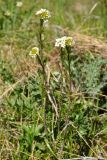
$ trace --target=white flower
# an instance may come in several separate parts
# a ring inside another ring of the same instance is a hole
[[[45,20],[44,21],[44,25],[45,27],[49,27],[48,24],[48,19],[47,19]]]
[[[39,48],[37,47],[33,47],[30,52],[29,55],[34,58],[39,54]]]
[[[45,20],[51,17],[51,16],[50,12],[46,9],[39,9],[41,10],[37,11],[35,15],[39,16],[41,20],[42,19]]]
[[[59,47],[64,48],[67,46],[71,46],[74,45],[74,41],[72,37],[70,37],[64,36],[64,37],[56,39],[55,46],[55,47]]]
[[[8,17],[12,16],[11,15],[11,12],[7,10],[4,15]]]
[[[56,47],[66,48],[65,47],[65,37],[60,38],[56,39],[55,46]]]
[[[16,6],[20,8],[21,6],[22,8],[23,2],[19,1],[18,1],[16,4]]]

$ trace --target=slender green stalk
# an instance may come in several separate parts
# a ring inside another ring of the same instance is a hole
[[[66,46],[67,56],[68,68],[68,73],[69,85],[69,92],[71,92],[71,71],[70,67],[71,63],[70,52],[71,52],[71,48],[67,47]]]
[[[40,55],[42,59],[43,46],[43,37],[42,39],[44,30],[43,25],[44,20],[42,19],[40,19],[40,24],[39,37],[39,42],[40,48],[39,46],[40,51]]]
[[[40,55],[38,55],[38,59],[40,66],[41,64],[43,74],[42,79],[42,104],[44,108],[44,125],[45,133],[47,131],[46,120],[46,107],[47,99],[46,90],[47,80],[46,76],[45,67],[43,53],[43,37],[42,39],[44,30],[43,26],[44,20],[42,19],[40,19],[40,24],[39,39],[40,53]]]
[[[66,90],[66,94],[68,98],[68,105],[67,109],[66,118],[65,117],[66,125],[69,121],[69,116],[71,104],[71,68],[70,70],[71,60],[70,55],[71,51],[71,47],[67,47],[67,45],[64,51],[61,47],[61,59],[62,69],[64,72],[61,77],[64,77],[65,78],[67,82],[66,83],[67,86],[65,90]],[[62,80],[62,85],[63,83],[63,78]]]
[[[67,123],[69,122],[69,116],[71,105],[71,80],[72,82],[71,77],[71,66],[70,68],[71,63],[71,59],[70,55],[71,51],[71,47],[66,47],[67,55],[68,68],[67,66],[68,70],[68,92],[67,90],[68,98],[68,106],[67,113],[68,111],[67,116],[66,124]]]

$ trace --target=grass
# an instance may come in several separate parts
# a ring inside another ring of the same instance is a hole
[[[107,60],[96,54],[84,50],[81,55],[77,53],[74,48],[65,50],[55,49],[54,44],[57,37],[63,36],[66,34],[70,36],[66,31],[67,30],[95,37],[101,39],[106,43],[107,37],[106,28],[107,24],[106,19],[106,10],[107,4],[106,0],[97,1],[83,0],[66,0],[56,0],[58,1],[42,0],[37,1],[32,0],[32,4],[29,0],[23,0],[23,6],[17,9],[15,0],[5,0],[0,2],[1,7],[0,18],[0,85],[0,160],[16,160],[59,159],[65,159],[84,156],[85,157],[95,157],[97,158],[101,156],[107,158],[107,78]],[[49,24],[45,27],[44,36],[44,48],[40,51],[40,56],[35,59],[30,58],[29,53],[32,47],[37,46],[41,46],[42,40],[38,39],[39,29],[39,18],[35,17],[35,12],[41,8],[46,8],[51,11],[52,16],[49,21]],[[76,39],[76,45],[78,45],[78,39]]]

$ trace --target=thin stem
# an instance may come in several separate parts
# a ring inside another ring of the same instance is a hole
[[[42,59],[43,46],[43,37],[42,39],[43,35],[43,31],[44,33],[43,26],[43,19],[40,19],[40,25],[39,38],[39,42],[40,48],[39,46],[40,50],[40,55]]]
[[[42,97],[43,95],[42,99],[42,101],[43,99],[42,104],[44,108],[44,125],[45,133],[47,131],[46,118],[46,110],[47,96],[46,92],[47,80],[45,68],[45,66],[43,54],[43,46],[44,48],[43,43],[43,38],[42,38],[44,30],[43,26],[44,20],[42,19],[40,19],[40,26],[39,37],[39,41],[40,55],[36,56],[38,57],[39,64],[41,65],[43,74],[42,79]]]
[[[68,69],[69,79],[68,77],[69,81],[69,92],[71,92],[71,71],[70,67],[71,63],[70,54],[70,50],[67,46],[66,51],[67,49],[67,55],[68,65]]]
[[[66,78],[67,82],[67,86],[69,87],[66,88],[66,92],[68,99],[68,105],[67,109],[66,118],[65,117],[66,125],[68,123],[69,119],[69,115],[71,104],[71,68],[70,70],[71,61],[70,56],[71,48],[70,48],[66,46],[65,50],[63,51],[61,48],[61,59],[62,67],[64,67],[63,71],[64,69],[64,75],[62,76],[66,76],[63,78]]]

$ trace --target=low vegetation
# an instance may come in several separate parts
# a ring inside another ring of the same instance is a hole
[[[32,3],[28,0],[21,2],[17,2],[14,0],[5,0],[0,2],[1,6],[0,21],[0,85],[0,160],[36,160],[42,159],[46,160],[55,159],[66,159],[80,157],[102,157],[107,158],[107,61],[105,50],[101,49],[101,46],[96,49],[92,42],[88,48],[82,45],[82,51],[78,51],[80,43],[76,37],[71,34],[73,32],[80,32],[80,35],[84,34],[97,37],[106,47],[106,8],[107,2],[103,0],[99,1],[94,0],[90,4],[89,1],[78,1],[64,0],[52,1],[44,0],[36,1],[32,0]],[[87,40],[83,39],[81,40],[87,43]],[[84,6],[80,5],[84,2]]]

